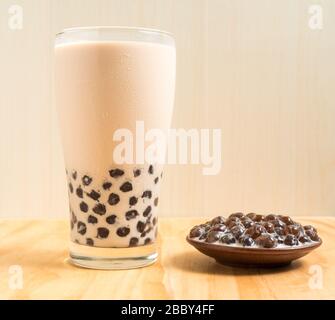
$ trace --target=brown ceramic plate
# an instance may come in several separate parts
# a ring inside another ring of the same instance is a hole
[[[215,259],[218,263],[226,265],[244,267],[277,267],[290,264],[291,262],[304,256],[321,245],[323,241],[315,242],[301,246],[285,248],[273,248],[269,249],[265,248],[255,248],[237,247],[221,244],[215,244],[207,243],[192,239],[188,237],[185,239],[200,252]]]

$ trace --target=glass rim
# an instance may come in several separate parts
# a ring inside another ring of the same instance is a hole
[[[130,31],[145,32],[158,34],[165,35],[172,37],[174,37],[172,33],[167,31],[153,28],[140,27],[120,26],[85,26],[81,27],[73,27],[65,28],[56,34],[56,37],[69,33],[75,32],[86,31],[114,31],[112,30],[119,31]]]
[[[104,41],[102,42],[117,41],[130,41],[148,43],[155,43],[175,47],[175,40],[172,33],[157,29],[141,27],[119,26],[84,26],[80,27],[76,27],[66,28],[56,34],[55,41],[55,47],[68,44],[73,44],[85,42],[96,42]]]

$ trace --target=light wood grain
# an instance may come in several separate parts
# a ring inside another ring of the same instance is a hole
[[[8,9],[16,1],[0,0],[0,89],[0,148],[1,152],[0,217],[64,217],[67,213],[66,186],[56,113],[53,104],[53,42],[55,33],[66,27],[92,25],[122,25],[152,27],[168,30],[175,35],[177,46],[177,87],[173,126],[179,128],[222,128],[222,169],[219,175],[207,178],[201,174],[201,166],[167,166],[161,200],[161,216],[201,216],[222,210],[228,212],[241,210],[284,213],[292,215],[335,215],[335,92],[333,88],[335,81],[335,0],[320,0],[316,2],[323,7],[324,25],[322,30],[311,30],[308,26],[310,0],[107,0],[21,0],[16,3],[23,6],[23,29],[14,31],[8,28]]]
[[[68,226],[65,221],[53,220],[0,221],[0,299],[335,299],[335,277],[333,266],[335,262],[335,240],[334,236],[335,218],[327,217],[298,219],[299,222],[315,224],[323,240],[322,246],[307,256],[295,262],[291,266],[279,269],[241,269],[222,266],[198,252],[185,241],[188,230],[194,225],[205,220],[194,219],[160,219],[160,253],[158,262],[151,266],[135,270],[115,271],[105,271],[91,270],[74,267],[66,262],[68,241]],[[24,283],[22,290],[11,290],[8,286],[9,275],[8,270],[11,265],[22,266]],[[322,271],[323,283],[322,288],[311,288],[309,284],[311,280],[313,267],[317,266]]]

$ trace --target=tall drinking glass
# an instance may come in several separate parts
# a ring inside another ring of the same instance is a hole
[[[55,84],[56,98],[67,176],[70,210],[71,239],[70,246],[70,259],[74,264],[90,268],[117,269],[135,268],[153,263],[157,258],[156,238],[157,234],[157,216],[159,193],[163,164],[157,161],[147,161],[143,153],[148,144],[144,133],[155,128],[165,132],[169,129],[173,108],[175,80],[175,49],[174,40],[168,33],[149,29],[117,27],[69,28],[57,35],[55,43]]]

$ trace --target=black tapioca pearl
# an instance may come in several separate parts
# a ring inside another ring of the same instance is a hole
[[[144,210],[143,215],[145,217],[147,217],[150,213],[152,209],[152,207],[150,205]]]
[[[70,222],[70,225],[71,231],[74,227],[74,223],[72,219]]]
[[[76,190],[76,194],[79,198],[83,198],[83,189],[79,186]]]
[[[143,192],[142,197],[143,198],[147,198],[151,199],[152,197],[152,192],[149,190],[147,190]]]
[[[91,181],[92,183],[92,178],[86,175],[85,174],[82,178],[82,183],[86,186],[90,185]]]
[[[242,236],[242,235],[245,230],[246,229],[242,226],[237,225],[235,226],[232,228],[231,227],[231,232],[237,240],[238,239]]]
[[[129,245],[130,247],[135,246],[138,244],[139,240],[138,238],[134,237],[132,237],[129,242]]]
[[[211,226],[212,225],[223,224],[227,221],[226,220],[223,216],[218,216],[214,218],[210,221]]]
[[[83,201],[82,201],[79,206],[80,206],[80,209],[81,211],[86,213],[88,210],[88,205]]]
[[[132,184],[131,183],[127,181],[128,182],[124,182],[120,187],[120,190],[124,192],[128,192],[132,190],[133,190]]]
[[[155,226],[157,223],[157,219],[155,216],[152,221],[152,224]]]
[[[274,214],[270,214],[265,216],[265,221],[272,221],[278,219],[278,216]]]
[[[77,239],[76,239],[73,241],[77,244],[79,244],[79,240]]]
[[[277,239],[271,235],[269,234],[265,234],[260,236],[255,240],[255,241],[257,245],[258,245],[265,248],[272,248],[277,246]]]
[[[311,240],[307,235],[303,235],[301,236],[300,236],[298,240],[302,243],[310,242]]]
[[[144,242],[145,246],[146,245],[150,243],[151,243],[152,239],[151,241],[151,238],[146,238]]]
[[[86,239],[86,244],[89,246],[94,246],[94,242],[93,239],[89,238]]]
[[[265,218],[264,215],[258,214],[256,214],[252,220],[256,222],[259,222],[264,221]]]
[[[210,231],[218,231],[225,232],[227,230],[227,226],[223,224],[217,224],[213,226],[210,229]],[[238,227],[237,225],[236,227]]]
[[[133,171],[134,177],[136,177],[140,176],[141,172],[141,170],[140,169],[136,169]]]
[[[143,221],[138,221],[137,226],[136,225],[137,230],[139,233],[143,233],[146,226],[146,223],[142,222]]]
[[[275,231],[274,225],[270,222],[265,222],[263,225],[267,231],[267,232],[272,233],[276,232]]]
[[[109,234],[109,230],[107,228],[101,227],[97,229],[97,237],[100,238],[107,238]]]
[[[109,195],[108,202],[111,205],[117,205],[115,204],[119,203],[120,199],[119,195],[115,194],[116,193],[112,193]]]
[[[72,223],[77,223],[77,218],[73,211],[71,211],[71,220],[74,222]]]
[[[73,180],[76,180],[77,178],[77,173],[78,172],[74,171],[73,170],[72,175]]]
[[[153,165],[150,165],[148,170],[149,174],[153,174],[154,172],[154,170]]]
[[[159,180],[159,177],[157,177],[154,179],[154,183],[157,184]]]
[[[136,205],[138,201],[137,197],[133,196],[129,198],[129,205],[131,206]]]
[[[98,223],[98,219],[94,216],[93,215],[89,215],[88,219],[88,223],[94,224]]]
[[[241,218],[242,225],[246,228],[249,228],[255,224],[255,222],[248,217],[245,216],[242,220]]]
[[[73,188],[72,182],[71,184],[70,182],[68,186],[70,193],[73,193],[74,189]]]
[[[245,233],[254,239],[255,239],[262,235],[262,234],[267,232],[265,228],[262,225],[256,224],[251,227],[247,229]]]
[[[149,224],[151,223],[152,214],[149,214],[149,215],[146,220],[146,223]]]
[[[101,196],[99,192],[97,192],[94,190],[93,189],[90,193],[86,193],[88,194],[86,195],[94,200],[98,200],[100,197]]]
[[[303,234],[303,230],[301,226],[297,225],[290,225],[287,227],[289,234],[293,234],[294,235],[298,238],[299,238],[299,236]]]
[[[116,215],[111,215],[106,218],[106,222],[109,224],[114,224],[116,220]]]
[[[235,212],[237,213],[233,213],[228,216],[228,220],[229,219],[233,217],[236,217],[240,219],[245,216],[244,215],[242,212]]]
[[[99,203],[95,205],[92,210],[93,210],[93,212],[97,213],[95,214],[104,215],[106,213],[106,209],[105,205],[104,205],[100,203]]]
[[[83,235],[86,233],[87,227],[86,229],[86,224],[82,222],[79,221],[77,225],[77,231],[79,234]]]
[[[117,178],[124,175],[124,171],[120,169],[113,169],[109,171],[110,176],[114,178]]]
[[[230,233],[224,235],[223,236],[220,240],[222,243],[227,244],[231,244],[236,242],[236,240],[234,236]]]
[[[304,228],[302,229],[307,230],[311,230],[315,232],[317,232],[317,229],[311,225],[306,225],[302,227]]]
[[[117,232],[116,232],[119,237],[124,237],[126,236],[130,233],[130,229],[127,227],[121,227],[117,229]]]
[[[252,220],[254,220],[256,216],[256,213],[251,212],[246,215],[246,216]]]
[[[158,206],[159,197],[158,199],[158,197],[154,199],[154,205],[157,206]]]
[[[306,235],[312,240],[315,241],[320,241],[320,239],[317,233],[317,231],[316,233],[313,229],[309,229],[305,231]]]
[[[275,227],[275,233],[280,236],[284,236],[288,234],[288,229],[286,228],[279,227]]]
[[[284,216],[280,217],[281,222],[282,221],[287,225],[294,225],[294,221],[288,216]]]
[[[223,232],[217,231],[209,231],[209,232],[206,238],[206,242],[211,243],[215,242],[221,239],[224,234]]]
[[[129,210],[131,211],[127,211],[125,215],[126,219],[126,220],[130,220],[135,218],[137,218],[135,217],[139,215],[137,211],[138,210]]]
[[[240,238],[239,241],[243,246],[247,246],[248,247],[254,245],[254,241],[253,238],[252,238],[249,236],[244,236]]]
[[[285,239],[285,237],[277,234],[274,235],[274,236],[277,241],[278,244],[283,244]]]
[[[284,227],[286,227],[286,224],[282,221],[278,219],[274,220],[270,222],[276,227],[286,228]]]
[[[104,182],[103,185],[102,184],[104,190],[108,190],[112,187],[112,183],[110,182]]]
[[[299,243],[298,239],[294,236],[294,235],[291,234],[287,235],[284,241],[284,244],[290,246],[298,245]]]

